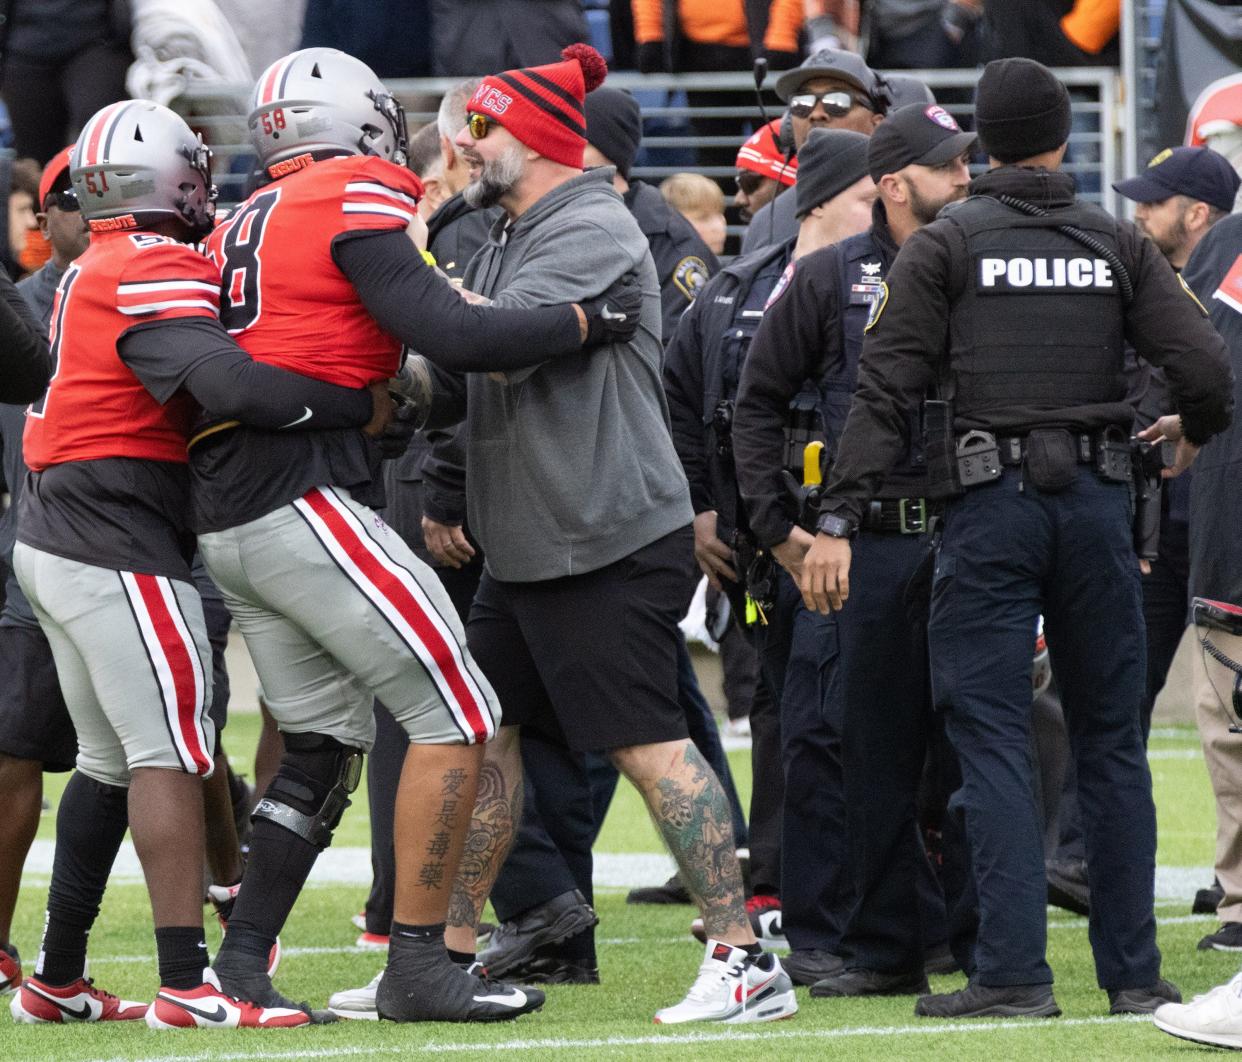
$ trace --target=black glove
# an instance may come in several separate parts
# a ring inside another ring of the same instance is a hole
[[[636,48],[636,60],[639,71],[646,74],[666,71],[664,45],[663,41],[652,41],[638,44]]]
[[[392,418],[376,440],[384,460],[391,460],[401,457],[408,447],[411,439],[425,418],[425,411],[397,395],[397,407]]]
[[[584,349],[604,344],[625,343],[632,339],[639,327],[643,298],[643,293],[636,273],[628,271],[599,296],[579,303],[587,321],[587,335],[582,345]]]

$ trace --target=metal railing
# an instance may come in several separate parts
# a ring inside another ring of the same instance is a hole
[[[644,74],[620,71],[609,75],[608,85],[632,91],[641,103],[644,120],[643,147],[631,175],[655,183],[672,173],[690,170],[718,179],[733,177],[732,154],[759,121],[750,73]],[[1110,185],[1124,175],[1125,160],[1134,158],[1133,123],[1124,122],[1118,72],[1109,68],[1058,69],[1056,73],[1072,92],[1073,124],[1065,169],[1077,178],[1082,196],[1113,210],[1119,205]],[[251,86],[225,86],[195,89],[172,104],[203,132],[216,157],[216,173],[223,203],[243,199],[252,178],[254,159],[245,127],[245,109]],[[977,69],[908,71],[925,82],[946,108],[967,128],[971,126]],[[395,79],[388,84],[406,107],[411,131],[434,119],[439,97],[461,79]],[[699,135],[693,125],[706,119],[733,121],[737,131],[729,135]],[[764,93],[770,117],[779,116],[783,107],[769,87]]]

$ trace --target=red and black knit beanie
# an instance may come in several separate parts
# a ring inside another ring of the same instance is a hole
[[[564,61],[537,67],[511,70],[484,78],[467,105],[467,112],[482,114],[500,124],[525,145],[544,157],[567,166],[582,168],[587,129],[583,106],[584,96],[603,82],[607,73],[606,61],[593,47],[579,43],[568,46],[561,54]]]

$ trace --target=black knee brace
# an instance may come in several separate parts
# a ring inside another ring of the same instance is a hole
[[[331,842],[333,833],[350,801],[348,797],[357,787],[361,777],[363,754],[361,750],[347,746],[326,735],[284,733],[285,750],[280,766],[267,791],[254,810],[251,820],[266,819],[287,829],[323,851]]]

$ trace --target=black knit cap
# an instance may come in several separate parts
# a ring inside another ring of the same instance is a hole
[[[868,175],[867,160],[869,138],[862,133],[841,129],[813,129],[798,154],[799,166],[796,187],[796,217],[800,219],[817,207],[831,199]]]
[[[981,146],[988,155],[1003,163],[1014,163],[1057,148],[1068,140],[1071,125],[1070,102],[1067,90],[1048,68],[1033,60],[1022,58],[1006,58],[988,63],[979,81],[976,96],[975,124]]]
[[[642,138],[642,123],[640,107],[635,98],[627,92],[605,86],[588,93],[584,101],[588,142],[617,167],[619,174],[627,179]]]

